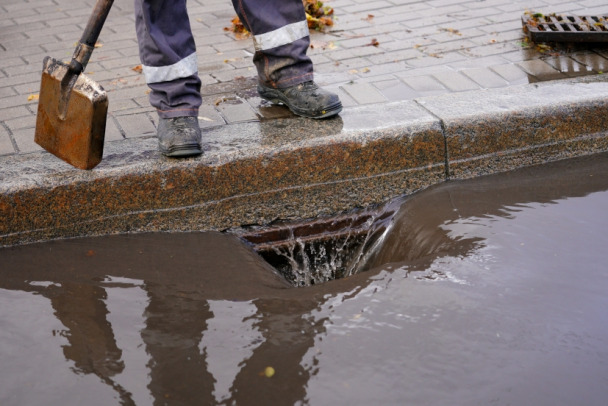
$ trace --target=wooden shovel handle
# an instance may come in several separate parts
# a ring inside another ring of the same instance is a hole
[[[72,59],[68,67],[71,74],[78,75],[83,72],[89,60],[106,19],[112,6],[114,0],[97,0],[96,4],[83,33],[81,39],[76,48],[72,57]]]
[[[94,10],[88,22],[80,41],[82,43],[92,47],[94,46],[99,36],[106,19],[112,6],[114,0],[97,0]]]

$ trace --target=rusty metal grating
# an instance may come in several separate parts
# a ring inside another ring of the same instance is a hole
[[[295,286],[307,286],[345,277],[358,272],[362,269],[364,254],[368,252],[381,237],[386,230],[401,201],[401,199],[379,208],[360,211],[331,218],[323,218],[291,224],[282,224],[261,228],[234,230],[239,237],[248,242],[255,251],[271,265],[288,281]]]
[[[545,15],[538,13],[527,13],[522,16],[522,23],[525,31],[529,36],[532,41],[539,42],[608,42],[608,16],[589,16],[559,15],[553,14],[549,15]]]

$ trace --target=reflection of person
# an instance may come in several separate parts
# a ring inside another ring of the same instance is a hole
[[[106,318],[108,311],[105,301],[107,297],[106,291],[102,287],[92,284],[68,281],[61,281],[61,283],[53,284],[47,287],[30,286],[27,282],[21,286],[21,290],[39,293],[50,300],[55,315],[67,329],[65,335],[69,344],[63,346],[63,352],[66,359],[73,361],[73,372],[80,374],[94,374],[103,382],[113,388],[120,398],[122,405],[129,405],[133,404],[131,393],[115,381],[114,377],[124,371],[125,366],[122,357],[122,350],[118,347],[112,327]]]
[[[207,321],[214,317],[206,301],[200,299],[197,293],[181,291],[177,292],[170,287],[149,282],[146,286],[149,298],[149,303],[145,311],[146,317],[145,328],[140,332],[150,358],[150,383],[148,387],[155,400],[154,404],[210,405],[215,403],[212,393],[214,381],[213,376],[209,373],[205,354],[200,351],[199,344],[207,327]]]
[[[298,300],[275,298],[255,300],[255,304],[258,308],[256,328],[263,334],[264,339],[248,359],[244,359],[231,389],[231,397],[227,404],[245,405],[251,403],[251,399],[263,399],[266,405],[293,405],[306,399],[306,388],[312,372],[302,363],[305,356],[314,345],[316,337],[325,333],[324,319],[315,320],[308,314],[320,304],[314,300]],[[270,379],[266,378],[262,372],[271,365],[277,373]]]
[[[291,405],[304,399],[311,374],[304,360],[318,336],[325,333],[325,319],[317,319],[310,314],[333,293],[331,285],[318,286],[316,292],[286,288],[286,284],[248,248],[233,236],[216,233],[182,233],[138,236],[112,236],[105,240],[88,239],[55,241],[44,245],[30,245],[3,252],[3,277],[0,281],[1,289],[35,292],[49,299],[56,317],[66,327],[62,333],[69,342],[63,348],[63,354],[76,374],[92,374],[113,389],[122,404],[134,404],[134,397],[144,397],[149,394],[138,392],[143,374],[154,405],[213,404],[250,404],[258,399],[262,404]],[[140,342],[145,352],[145,369],[138,368],[132,348]],[[130,292],[117,295],[116,290],[136,287],[132,292],[144,293],[146,300]],[[90,246],[95,246],[90,255],[76,255]],[[264,372],[270,365],[276,372],[270,379]],[[41,264],[52,264],[52,280],[46,270]],[[192,256],[196,249],[215,256]],[[113,326],[109,319],[109,309],[116,309]],[[127,302],[113,301],[118,297],[138,298]],[[232,354],[227,367],[223,357],[228,351]],[[141,320],[132,326],[121,323],[128,320]],[[141,341],[134,338],[132,329],[139,330]],[[121,349],[121,343],[128,343],[131,349]],[[132,303],[133,307],[125,308],[117,304]],[[52,368],[63,369],[63,364]]]
[[[201,82],[198,76],[196,49],[186,9],[186,0],[135,0],[136,26],[143,70],[147,84],[151,88],[150,102],[158,110],[159,122],[157,132],[159,139],[159,149],[164,155],[175,157],[201,154],[201,134],[197,118],[202,101],[200,92]],[[310,41],[305,11],[301,0],[233,0],[234,7],[241,21],[252,34],[255,47],[254,63],[258,73],[258,92],[262,98],[285,105],[297,115],[314,118],[323,118],[336,115],[341,111],[342,105],[337,95],[319,88],[314,82],[312,61],[306,54]]]
[[[245,345],[252,350],[251,355],[237,363],[239,369],[229,389],[229,399],[218,399],[213,387],[217,381],[209,369],[208,359],[214,347],[201,349],[200,344],[215,316],[207,301],[198,292],[182,285],[174,286],[147,282],[145,286],[149,300],[145,312],[146,320],[141,336],[149,356],[150,382],[148,387],[157,404],[216,404],[219,400],[228,404],[250,404],[257,399],[264,399],[262,403],[276,405],[291,405],[305,398],[307,383],[311,375],[302,364],[302,359],[314,344],[316,335],[324,332],[323,320],[312,322],[307,314],[318,305],[317,300],[265,299],[257,299],[250,305],[258,309],[253,317],[255,330],[261,332],[262,340],[250,331],[240,331],[227,320],[220,320],[213,328],[226,327],[225,331],[220,330],[220,334],[243,334],[243,340],[255,340]],[[277,372],[270,380],[263,373],[267,366],[273,366]],[[233,348],[237,355],[239,349]]]

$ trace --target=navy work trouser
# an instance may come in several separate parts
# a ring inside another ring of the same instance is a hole
[[[135,0],[136,27],[141,60],[146,81],[151,90],[150,102],[157,110],[160,117],[167,118],[183,116],[196,116],[201,103],[200,92],[201,82],[198,76],[196,49],[186,8],[186,0]],[[255,53],[253,60],[258,72],[259,82],[271,87],[282,88],[291,86],[313,79],[313,69],[311,60],[305,55],[310,43],[308,28],[302,0],[232,0],[234,8],[245,27],[253,34]]]

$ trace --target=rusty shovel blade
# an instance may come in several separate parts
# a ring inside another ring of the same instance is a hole
[[[107,94],[100,85],[82,73],[75,75],[68,70],[68,65],[48,56],[44,59],[35,134],[35,142],[48,151],[77,168],[84,169],[92,169],[102,160],[108,102]]]

